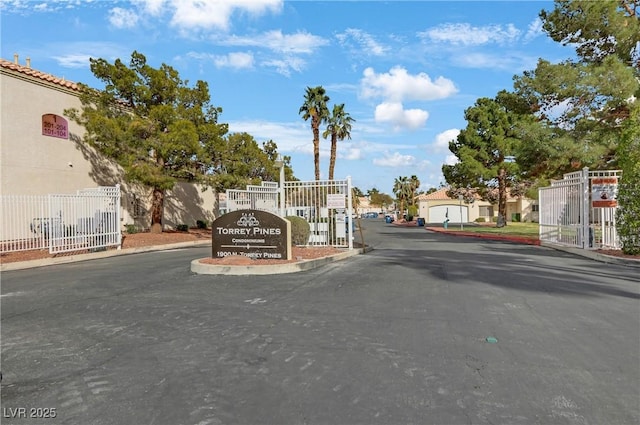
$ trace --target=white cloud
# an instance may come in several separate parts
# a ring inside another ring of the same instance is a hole
[[[336,37],[343,46],[350,48],[352,52],[356,52],[359,54],[364,54],[370,56],[383,56],[391,49],[376,41],[372,35],[361,30],[350,28],[343,33],[336,35]]]
[[[373,160],[373,164],[378,166],[391,167],[404,167],[411,166],[415,165],[416,161],[415,157],[411,155],[403,155],[395,151],[392,155],[387,154],[384,158],[377,158]]]
[[[455,155],[451,154],[445,157],[444,163],[447,165],[453,165],[459,162],[458,159]]]
[[[375,110],[375,118],[376,122],[387,123],[393,124],[394,128],[399,129],[403,128],[416,129],[424,126],[429,116],[428,112],[420,109],[404,109],[402,104],[398,102],[385,102],[378,105]]]
[[[136,26],[139,20],[138,15],[135,13],[133,11],[117,7],[110,10],[108,19],[110,24],[116,28],[132,28]]]
[[[500,54],[474,53],[464,53],[460,52],[451,59],[452,63],[460,67],[476,69],[490,69],[517,70],[518,72],[530,69],[535,68],[538,58],[531,56],[527,56],[517,53],[510,53],[504,52]]]
[[[67,68],[84,68],[89,69],[90,63],[89,58],[103,58],[107,60],[114,60],[117,58],[121,58],[125,59],[130,56],[131,52],[127,50],[123,50],[122,46],[110,43],[77,42],[75,43],[66,43],[59,45],[54,45],[53,49],[62,51],[60,54],[50,57],[54,60],[61,66]]]
[[[166,3],[168,3],[167,0],[133,0],[133,4],[139,4],[144,11],[146,15],[151,15],[155,17],[160,16],[164,9]]]
[[[419,36],[426,37],[432,41],[452,44],[469,46],[474,45],[481,45],[493,43],[498,44],[505,44],[517,40],[521,33],[512,23],[505,26],[499,25],[490,25],[479,27],[474,27],[467,23],[450,23],[437,26],[419,34]]]
[[[186,31],[190,31],[194,29],[210,29],[214,28],[224,30],[229,29],[231,16],[235,11],[246,12],[252,15],[261,15],[270,11],[276,12],[280,11],[283,3],[283,0],[209,0],[205,1],[197,0],[170,0],[161,4],[168,5],[172,12],[171,24]],[[158,8],[159,1],[151,1],[152,7]]]
[[[279,29],[254,36],[230,36],[219,41],[217,44],[231,46],[246,46],[266,48],[279,53],[296,54],[302,53],[307,54],[314,53],[318,48],[330,44],[327,40],[321,37],[304,32],[300,32],[293,34],[283,34]]]
[[[289,57],[282,59],[272,59],[261,62],[263,66],[275,68],[276,72],[282,75],[286,76],[290,76],[292,71],[299,72],[303,71],[306,65],[306,61],[300,58],[294,57]]]
[[[84,68],[89,66],[89,61],[92,56],[87,54],[67,54],[69,55],[58,56],[54,56],[53,59],[57,61],[62,67],[71,68]]]
[[[215,56],[213,60],[216,67],[221,68],[246,69],[253,68],[254,64],[254,59],[252,53],[237,52],[233,52],[223,56]]]
[[[432,151],[436,153],[449,153],[449,142],[456,139],[461,130],[457,129],[450,129],[442,132],[436,135],[435,140],[431,145],[432,147]]]
[[[361,149],[357,148],[346,148],[348,149],[344,149],[344,153],[339,153],[339,157],[346,160],[358,160],[363,158],[362,151]]]
[[[542,20],[538,17],[531,22],[528,27],[528,30],[524,37],[524,41],[529,41],[539,36],[544,34],[543,29],[542,31],[543,24]]]
[[[272,140],[277,144],[279,152],[307,151],[312,152],[313,147],[312,142],[312,137],[308,123],[283,123],[254,120],[246,121],[229,121],[229,132],[234,133],[245,132],[251,134],[260,144],[265,141]]]
[[[365,98],[374,98],[381,97],[388,100],[399,102],[406,100],[418,100],[425,101],[446,98],[456,93],[457,89],[452,81],[443,77],[438,77],[434,82],[426,73],[420,73],[416,75],[410,75],[403,67],[395,66],[387,73],[378,74],[370,67],[364,70],[361,82],[361,96]]]

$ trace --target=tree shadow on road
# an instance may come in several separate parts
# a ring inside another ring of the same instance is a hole
[[[381,232],[382,236],[401,237],[407,244],[407,249],[387,249],[379,247],[366,255],[378,257],[381,265],[407,267],[440,279],[445,277],[448,282],[463,284],[483,283],[515,290],[582,296],[593,296],[606,295],[636,299],[640,299],[640,278],[632,276],[634,271],[624,266],[607,264],[549,248],[522,244],[477,239],[418,232],[408,232],[400,234],[395,232]]]

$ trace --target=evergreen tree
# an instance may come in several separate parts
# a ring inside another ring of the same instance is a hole
[[[104,84],[104,90],[96,90],[82,84],[80,98],[82,106],[80,110],[74,108],[65,110],[65,115],[84,127],[86,132],[82,140],[104,155],[114,160],[123,168],[127,179],[150,187],[152,192],[151,226],[152,232],[161,232],[165,192],[173,188],[178,179],[196,182],[202,181],[208,171],[207,166],[209,162],[205,148],[219,142],[227,131],[227,125],[217,123],[222,109],[211,105],[207,82],[199,81],[191,88],[179,76],[178,71],[163,63],[158,69],[149,66],[144,55],[134,51],[128,67],[119,58],[112,64],[103,59],[90,59],[91,72]]]
[[[475,188],[484,199],[490,198],[491,194],[497,191],[498,199],[498,227],[506,226],[506,204],[508,193],[508,188],[512,186],[518,175],[518,168],[512,157],[518,148],[519,141],[515,132],[518,115],[509,111],[497,100],[482,98],[477,100],[474,106],[469,108],[465,112],[467,127],[460,132],[456,140],[450,142],[449,149],[459,159],[455,165],[444,165],[442,169],[446,181],[455,188]]]

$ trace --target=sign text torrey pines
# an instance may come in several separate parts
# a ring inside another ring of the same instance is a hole
[[[289,221],[274,214],[258,210],[239,210],[222,215],[212,223],[212,258],[221,258],[233,255],[241,255],[256,259],[272,259],[291,260],[291,226]]]

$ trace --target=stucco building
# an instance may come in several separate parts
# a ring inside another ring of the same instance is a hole
[[[21,65],[17,54],[12,61],[0,58],[0,195],[37,195],[74,193],[78,190],[99,186],[113,186],[120,183],[123,195],[121,208],[122,226],[133,224],[142,229],[150,227],[150,189],[125,182],[121,167],[80,142],[85,130],[64,116],[64,110],[72,107],[80,109],[79,93],[77,84],[32,68],[29,58]],[[197,220],[211,221],[215,218],[213,211],[215,195],[211,190],[205,190],[191,183],[181,182],[166,194],[163,224],[164,228],[174,228],[180,224],[195,226]]]
[[[482,221],[491,222],[498,214],[498,206],[477,198],[471,203],[469,203],[452,198],[447,195],[448,188],[442,188],[429,194],[422,194],[417,198],[419,209],[419,217],[424,218],[427,223],[440,223],[444,222],[447,216],[451,223]],[[513,197],[509,196],[507,200],[507,221],[538,222],[538,213],[537,202],[531,199],[520,197]]]

